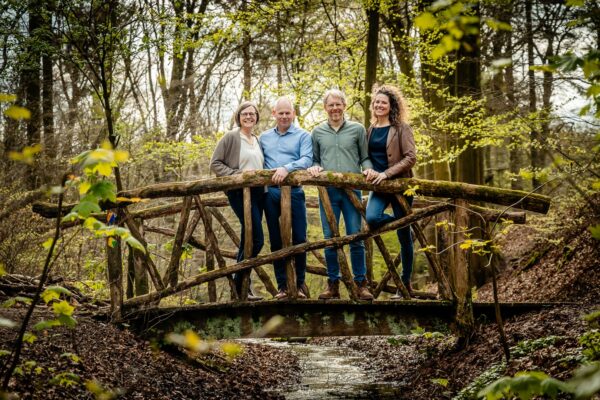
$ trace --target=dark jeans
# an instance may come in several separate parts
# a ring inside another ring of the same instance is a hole
[[[344,189],[330,187],[326,189],[329,197],[334,215],[339,229],[340,215],[343,215],[347,236],[359,232],[361,227],[361,216],[359,211],[355,208]],[[365,280],[366,270],[365,248],[363,240],[350,243],[350,258],[355,282],[361,282]],[[328,247],[324,250],[326,261],[329,281],[336,281],[340,279],[340,269],[336,249],[332,247]],[[332,231],[327,221],[324,209],[320,200],[319,200],[321,221],[325,240],[332,237]],[[358,190],[353,190],[359,200],[362,193]]]
[[[383,193],[371,192],[368,201],[366,209],[366,221],[371,228],[377,228],[385,224],[405,216],[405,214],[400,205],[395,195]],[[402,280],[405,285],[409,285],[412,272],[413,262],[413,243],[410,226],[408,226],[397,230],[397,235],[400,243],[401,251],[402,273]],[[391,202],[394,216],[384,213],[385,210]],[[412,206],[413,196],[405,196],[405,200]]]
[[[279,218],[281,214],[281,191],[279,187],[272,186],[268,188],[265,198],[265,213],[270,240],[272,252],[282,249],[282,244]],[[307,216],[304,190],[300,187],[292,187],[291,192],[292,242],[294,245],[306,242],[307,230]],[[305,283],[306,263],[306,253],[294,255],[296,275],[296,282],[298,289]],[[284,291],[287,287],[287,278],[284,258],[273,262],[278,289]]]
[[[264,187],[251,188],[251,204],[252,226],[252,235],[253,245],[251,257],[256,257],[262,248],[264,243],[264,237],[262,225],[262,218],[264,206]],[[244,251],[245,229],[244,222],[243,189],[237,189],[226,192],[230,205],[240,222],[241,226],[241,240],[237,257],[237,262],[241,261],[245,258]],[[243,273],[235,273],[234,279],[238,294],[240,294],[243,280]]]

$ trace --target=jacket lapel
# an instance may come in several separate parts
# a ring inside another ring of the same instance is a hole
[[[396,128],[392,125],[391,127],[390,125],[390,129],[388,133],[386,145],[386,149],[389,148],[390,145],[394,137],[398,135],[398,132]],[[399,142],[399,137],[398,140]]]

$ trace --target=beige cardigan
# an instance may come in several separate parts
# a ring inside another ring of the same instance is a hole
[[[225,176],[242,173],[242,172],[239,168],[239,160],[241,143],[240,130],[241,129],[237,128],[225,134],[218,143],[212,156],[210,163],[210,169],[214,172],[216,176]]]

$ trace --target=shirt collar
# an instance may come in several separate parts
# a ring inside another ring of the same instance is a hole
[[[280,133],[276,125],[274,128],[274,131],[277,135],[282,136],[284,136],[290,133],[294,133],[296,129],[295,125],[292,123],[288,129],[285,133]]]
[[[330,129],[337,133],[344,127],[346,123],[346,119],[344,118],[342,123],[337,130],[331,126],[328,119],[326,122]]]

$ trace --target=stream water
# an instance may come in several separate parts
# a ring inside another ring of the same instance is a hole
[[[389,382],[379,382],[358,366],[361,356],[344,347],[330,347],[290,342],[277,342],[266,339],[252,339],[251,342],[278,347],[294,352],[298,357],[302,370],[300,383],[288,387],[278,388],[277,392],[283,394],[287,400],[314,399],[397,399],[401,398],[400,388],[396,384]]]

